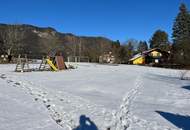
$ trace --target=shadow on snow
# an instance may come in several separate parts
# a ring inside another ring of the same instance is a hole
[[[190,86],[183,86],[182,88],[189,90],[190,90]]]
[[[79,126],[78,126],[72,130],[98,130],[98,129],[94,122],[90,120],[91,119],[85,116],[86,115],[81,115],[79,121]]]
[[[176,126],[176,127],[181,128],[184,130],[189,130],[190,126],[190,116],[185,116],[171,113],[159,111],[155,111],[167,120],[169,121]]]

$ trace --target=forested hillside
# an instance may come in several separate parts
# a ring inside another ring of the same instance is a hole
[[[98,56],[104,53],[104,52],[108,52],[112,50],[112,44],[114,44],[114,41],[101,37],[92,37],[76,36],[72,34],[66,33],[62,33],[58,32],[54,29],[49,27],[45,28],[36,27],[36,26],[21,24],[23,25],[16,25],[0,24],[0,46],[1,44],[0,52],[1,54],[10,53],[14,55],[23,54],[27,54],[33,57],[41,57],[42,55],[46,55],[50,51],[55,49],[59,49],[63,52],[65,57],[69,55],[70,56],[87,56],[89,57],[91,61],[96,61],[98,60]]]

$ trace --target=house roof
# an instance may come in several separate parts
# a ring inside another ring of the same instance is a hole
[[[160,50],[162,49],[156,48],[151,49],[146,51],[141,52],[143,53],[139,53],[133,56],[133,58],[132,58],[128,61],[132,61],[142,56],[144,56],[154,51],[159,51],[157,52],[163,53],[168,55],[168,52],[164,51]]]
[[[144,56],[140,53],[137,54],[133,56],[134,57],[128,60],[131,61],[132,61],[142,56]]]
[[[142,52],[144,54],[148,54],[154,51],[163,52],[161,49],[158,48],[155,48]]]

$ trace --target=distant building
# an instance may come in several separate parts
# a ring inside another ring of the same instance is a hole
[[[116,62],[116,58],[115,57],[112,53],[113,52],[108,52],[110,53],[106,53],[100,56],[99,57],[99,63],[109,63],[114,64]]]
[[[1,55],[0,59],[0,63],[8,62],[8,55]]]
[[[163,51],[161,49],[155,48],[153,49],[151,49],[147,51],[145,51],[141,53],[139,53],[129,60],[129,63],[132,64],[142,65],[145,64],[160,64],[167,63],[169,58],[169,52]]]

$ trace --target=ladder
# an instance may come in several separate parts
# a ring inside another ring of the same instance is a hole
[[[24,58],[21,58],[21,57],[20,53],[17,59],[17,62],[15,72],[27,72],[31,71],[29,67],[29,64],[28,59],[26,54]]]
[[[46,71],[50,69],[48,64],[47,63],[46,57],[45,59],[43,56],[42,61],[39,67],[39,71]]]

